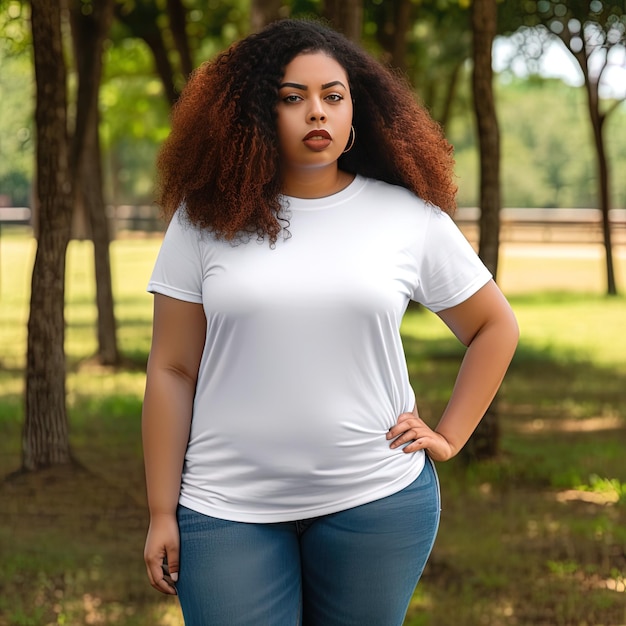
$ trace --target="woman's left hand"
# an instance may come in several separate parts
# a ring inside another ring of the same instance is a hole
[[[387,432],[386,439],[392,441],[390,447],[394,449],[403,446],[403,453],[411,453],[424,449],[434,461],[445,461],[454,456],[454,451],[451,445],[443,436],[429,427],[419,416],[416,408],[413,413],[404,413],[400,415],[395,425]]]

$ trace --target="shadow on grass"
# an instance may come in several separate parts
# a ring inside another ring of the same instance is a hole
[[[571,353],[529,347],[521,343],[499,396],[498,405],[502,431],[501,454],[495,459],[468,467],[458,459],[438,466],[444,498],[440,536],[412,604],[407,624],[414,626],[452,624],[463,626],[514,624],[589,626],[626,623],[626,466],[623,459],[626,446],[626,378],[624,371],[596,365]],[[464,351],[455,339],[417,339],[413,335],[404,339],[407,360],[422,416],[433,426],[444,408]]]
[[[503,433],[500,458],[467,468],[456,460],[439,466],[443,495],[443,510],[440,536],[410,608],[406,626],[548,625],[575,626],[625,623],[626,511],[624,492],[606,495],[612,486],[616,492],[626,483],[624,414],[626,387],[623,373],[548,350],[534,350],[521,345],[499,397]],[[113,390],[74,392],[70,414],[71,442],[81,467],[55,468],[0,483],[0,499],[3,509],[0,537],[4,574],[0,579],[0,625],[79,624],[94,623],[127,626],[177,626],[182,624],[175,600],[162,598],[148,585],[141,556],[147,521],[140,439],[141,396],[116,384]],[[420,339],[405,337],[408,364],[424,418],[434,424],[446,404],[463,351],[455,339]],[[18,460],[20,424],[17,394],[0,400],[0,466],[9,472],[8,459]],[[136,373],[145,365],[145,353],[137,352],[128,371],[105,372],[113,378]],[[86,363],[73,365],[85,381],[104,374]]]

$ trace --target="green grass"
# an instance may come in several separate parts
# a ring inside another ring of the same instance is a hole
[[[626,337],[622,331],[626,316],[626,298],[603,298],[600,288],[583,291],[532,291],[511,289],[511,301],[523,330],[520,346],[499,397],[502,454],[496,460],[468,467],[459,458],[439,466],[443,495],[441,533],[410,608],[407,626],[553,625],[560,626],[621,626],[626,624]],[[130,365],[117,370],[97,366],[90,358],[95,350],[95,306],[90,243],[73,241],[68,252],[67,312],[68,398],[71,445],[83,469],[59,468],[33,475],[20,475],[0,482],[0,550],[3,572],[0,578],[0,626],[110,624],[126,626],[179,626],[181,621],[176,601],[161,597],[148,586],[142,561],[146,516],[140,440],[140,410],[150,333],[151,297],[144,291],[158,249],[159,239],[121,239],[112,245],[113,276],[120,346]],[[24,231],[4,231],[0,243],[0,476],[9,476],[20,465],[23,377],[29,282],[34,246]],[[410,372],[424,418],[436,422],[450,391],[462,350],[435,315],[420,310],[408,313],[403,329]],[[569,281],[571,269],[567,259],[550,260],[551,282],[559,286],[559,271]]]

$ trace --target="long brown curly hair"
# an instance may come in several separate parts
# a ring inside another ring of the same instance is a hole
[[[337,32],[314,21],[289,19],[276,22],[236,43],[193,73],[172,113],[172,129],[157,159],[158,202],[168,220],[182,203],[190,222],[222,239],[231,240],[243,235],[267,237],[274,243],[285,224],[279,219],[282,182],[276,120],[279,86],[288,62],[301,53],[323,52],[336,60],[346,71],[354,104],[353,123],[357,136],[353,148],[339,159],[339,168],[345,171],[403,186],[428,202],[451,214],[455,208],[456,186],[454,182],[452,148],[444,137],[440,127],[417,101],[408,83]]]

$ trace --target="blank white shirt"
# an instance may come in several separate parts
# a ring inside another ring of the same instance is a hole
[[[274,247],[256,240],[235,244],[218,240],[188,224],[181,209],[169,225],[147,290],[190,302],[202,303],[207,317],[206,340],[199,373],[189,443],[184,466],[180,504],[205,514],[234,521],[271,522],[310,518],[370,502],[401,490],[418,476],[424,464],[424,453],[404,454],[401,449],[391,450],[385,435],[401,413],[411,411],[416,401],[409,380],[399,329],[410,298],[437,312],[461,303],[492,278],[450,217],[402,188],[357,176],[350,186],[333,196],[317,199],[283,198],[290,237],[278,240]]]

